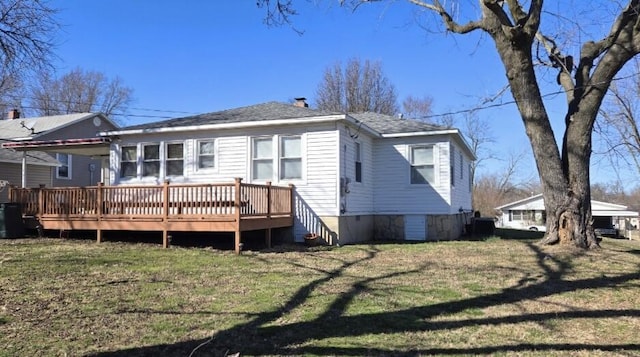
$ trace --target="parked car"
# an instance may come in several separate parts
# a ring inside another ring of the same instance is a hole
[[[618,230],[612,227],[608,228],[594,228],[594,231],[596,235],[601,237],[603,236],[617,238],[619,234]]]
[[[546,230],[546,226],[542,225],[532,225],[528,227],[529,232],[530,231],[536,231],[545,232]]]

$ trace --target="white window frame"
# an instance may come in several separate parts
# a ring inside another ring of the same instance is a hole
[[[276,168],[274,167],[275,163],[275,159],[277,156],[275,152],[278,148],[274,148],[274,136],[257,136],[250,138],[250,176],[252,181],[270,181],[274,179]],[[255,142],[258,141],[265,141],[271,140],[271,153],[269,157],[256,157]],[[259,178],[255,176],[257,171],[255,165],[256,161],[265,162],[263,163],[271,162],[271,178]]]
[[[306,152],[305,147],[305,137],[301,134],[279,134],[271,136],[256,136],[250,137],[248,143],[249,154],[247,166],[251,182],[299,182],[303,182],[306,176],[305,161]],[[298,138],[300,142],[300,151],[299,156],[286,157],[282,157],[282,138]],[[283,160],[291,160],[298,159],[300,163],[301,167],[300,177],[296,178],[282,178],[282,168]],[[255,158],[255,140],[271,140],[271,158]],[[272,175],[268,178],[259,178],[255,177],[256,171],[254,165],[257,159],[266,162],[270,160],[272,167]]]
[[[162,158],[160,165],[165,178],[172,177],[180,177],[184,176],[185,168],[186,144],[182,141],[169,141],[164,143],[163,147],[164,149],[164,153],[161,152]],[[182,173],[178,175],[169,175],[168,169],[169,169],[169,161],[182,161]],[[182,145],[182,158],[169,158],[169,145]]]
[[[412,185],[436,185],[437,179],[438,181],[436,166],[436,157],[437,155],[436,150],[436,146],[433,144],[416,144],[414,145],[409,145],[408,148],[409,175],[409,183]],[[433,182],[431,182],[427,179],[424,180],[427,182],[412,182],[413,173],[414,167],[419,166],[431,166],[433,171]],[[414,149],[418,149],[421,148],[432,148],[432,163],[418,164],[414,163],[413,156]]]
[[[472,192],[473,188],[473,184],[472,169],[472,162],[468,163],[468,178],[469,188],[469,192]]]
[[[139,152],[140,158],[140,166],[139,174],[142,179],[153,178],[161,178],[163,171],[163,142],[158,142],[152,143],[141,143],[140,154]],[[145,156],[145,146],[158,146],[158,159],[150,159],[146,160],[144,154]],[[158,161],[158,170],[156,176],[152,175],[145,175],[145,164],[155,162]]]
[[[58,179],[67,180],[71,180],[72,178],[72,155],[70,154],[60,153],[56,153],[56,159],[60,164],[60,166],[56,167],[56,178]],[[60,169],[64,167],[68,168],[67,169],[67,175],[65,176],[60,175]],[[66,156],[66,164],[63,164],[61,160],[60,159],[61,156]]]
[[[123,145],[120,147],[119,164],[119,173],[118,171],[119,179],[122,180],[137,179],[139,176],[139,166],[140,168],[139,160],[140,156],[139,151],[139,147],[136,143],[132,145]],[[133,176],[123,176],[122,166],[123,168],[123,162],[129,163],[133,163],[135,168]],[[135,156],[133,160],[123,161],[123,153],[125,148],[135,148]]]
[[[195,156],[196,156],[194,161],[195,165],[195,171],[200,172],[210,172],[218,170],[218,139],[203,139],[195,141]],[[200,149],[200,145],[203,143],[213,143],[213,153],[211,154],[202,155]],[[213,167],[201,167],[201,156],[213,156]]]
[[[450,186],[455,187],[456,176],[455,173],[455,153],[456,153],[454,145],[450,145],[449,157],[450,161]]]
[[[362,183],[363,179],[362,178],[363,174],[362,169],[362,144],[359,142],[354,142],[354,181],[358,183]],[[358,173],[360,173],[359,177]]]
[[[533,210],[511,210],[509,220],[511,221],[528,222],[535,221],[535,211]]]
[[[280,181],[289,181],[302,180],[303,174],[303,143],[301,135],[283,135],[281,136],[277,136],[278,148],[278,171],[277,176]],[[285,161],[292,161],[294,160],[299,161],[300,165],[300,177],[284,178],[283,175],[284,171],[282,166]],[[284,139],[290,139],[293,138],[299,140],[299,151],[298,156],[291,156],[287,157],[283,156],[283,149],[282,147]]]

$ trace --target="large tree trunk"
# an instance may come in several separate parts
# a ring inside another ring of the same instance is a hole
[[[435,0],[429,3],[418,0],[408,0],[415,4],[437,12],[449,31],[462,34],[481,29],[492,37],[505,69],[508,81],[531,144],[542,186],[547,216],[547,231],[544,242],[551,243],[561,242],[585,248],[591,248],[599,246],[591,224],[590,188],[589,171],[591,151],[591,137],[595,120],[603,99],[613,79],[625,63],[640,52],[640,0],[629,0],[628,4],[620,13],[611,27],[609,34],[599,41],[587,41],[582,44],[578,65],[574,66],[573,56],[563,55],[553,40],[539,33],[543,4],[543,0],[518,1],[480,0],[482,19],[464,24],[457,23],[440,2]],[[561,153],[558,147],[544,104],[534,69],[532,57],[534,38],[548,51],[550,63],[559,70],[558,81],[567,95],[568,110],[565,119],[566,128]],[[522,5],[528,3],[529,7],[526,12]],[[575,68],[575,78],[571,78]]]
[[[586,248],[598,247],[598,243],[591,227],[591,216],[589,174],[589,167],[591,151],[591,130],[584,127],[583,120],[580,125],[573,125],[575,117],[591,113],[577,113],[577,104],[569,107],[576,109],[567,115],[567,129],[564,140],[563,151],[561,156],[542,98],[534,70],[531,51],[533,37],[523,33],[505,32],[498,19],[492,24],[490,20],[494,14],[490,11],[486,11],[485,23],[495,30],[490,31],[505,68],[512,94],[518,106],[532,149],[540,177],[547,216],[547,232],[543,241],[547,243],[564,243]]]

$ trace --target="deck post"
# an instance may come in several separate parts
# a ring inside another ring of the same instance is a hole
[[[295,187],[293,183],[289,183],[288,187],[289,187],[290,200],[289,204],[290,206],[288,211],[292,222],[295,222],[295,198],[294,191]],[[295,225],[296,224],[292,223],[291,235],[292,241],[296,242],[295,241],[296,237],[295,236]]]
[[[289,212],[292,217],[293,217],[295,211],[294,207],[295,207],[294,185],[290,183],[288,186],[289,187],[290,199],[290,203]]]
[[[103,192],[104,182],[99,182],[97,189],[97,204],[96,208],[97,218],[97,232],[96,230],[97,238],[97,243],[102,243],[102,226],[103,202]]]
[[[15,186],[11,184],[9,184],[8,187],[8,198],[9,202],[13,202],[15,203],[16,201],[14,197],[15,193]]]
[[[235,222],[235,253],[240,255],[241,247],[241,206],[242,208],[241,201],[242,196],[241,193],[241,186],[242,178],[235,178],[235,189],[234,206],[235,212],[234,210]]]
[[[44,210],[45,207],[44,202],[44,191],[45,187],[44,183],[39,185],[38,194],[38,211],[36,215],[39,219],[45,213]]]
[[[265,236],[265,241],[267,248],[271,248],[271,244],[272,228],[270,228],[270,227],[266,229]]]
[[[267,218],[271,219],[271,197],[272,185],[271,181],[267,181],[266,183],[267,191],[266,198],[267,206],[267,210],[266,214]]]
[[[272,193],[272,185],[271,181],[266,181],[267,191],[266,199],[267,205],[267,209],[266,216],[267,214],[267,219],[271,219],[271,215],[272,207],[271,208],[272,200],[271,201]],[[265,241],[267,248],[271,248],[271,223],[269,223],[269,229],[268,227],[265,233]]]
[[[168,233],[167,229],[169,212],[169,180],[165,180],[163,186],[163,217],[162,221],[163,229],[162,231],[163,235],[163,248],[168,248],[169,244]]]

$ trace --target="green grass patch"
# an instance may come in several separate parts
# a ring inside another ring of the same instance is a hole
[[[299,248],[240,254],[201,248],[159,249],[156,245],[58,240],[0,240],[0,356],[31,355],[111,356],[128,355],[188,355],[199,346],[194,356],[223,355],[238,352],[244,355],[386,355],[449,355],[604,356],[616,352],[626,355],[640,354],[636,331],[640,330],[640,242],[605,239],[600,250],[584,251],[563,247],[538,246],[531,240],[507,240],[495,238],[480,241],[413,244],[377,244],[303,250]]]

